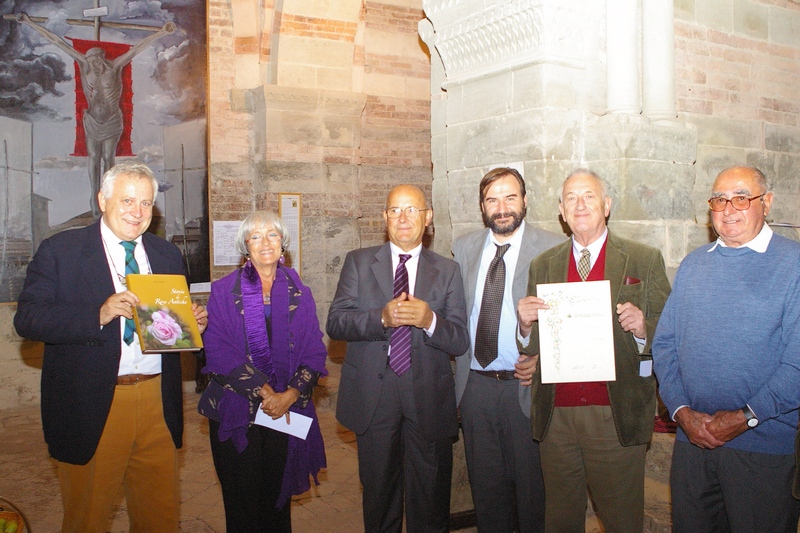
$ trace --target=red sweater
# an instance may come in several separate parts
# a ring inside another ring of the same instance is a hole
[[[599,382],[581,382],[556,384],[556,389],[554,403],[554,407],[569,407],[593,405],[610,405],[606,381]],[[597,281],[605,279],[604,273],[607,238],[592,269],[585,281]],[[570,252],[567,282],[581,282],[573,253]]]

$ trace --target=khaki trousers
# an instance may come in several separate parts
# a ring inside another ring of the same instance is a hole
[[[120,486],[124,484],[131,532],[150,531],[178,532],[179,507],[177,450],[164,420],[161,391],[161,376],[132,385],[117,385],[108,419],[94,456],[85,466],[58,462],[58,471],[64,509],[62,531],[80,533],[106,532]]]
[[[646,445],[622,447],[618,440],[610,406],[554,407],[552,420],[545,438],[540,444],[540,451],[546,498],[545,529],[547,533],[584,533],[587,501],[587,484],[597,509],[597,513],[607,533],[640,533],[643,529],[644,503],[644,472]]]

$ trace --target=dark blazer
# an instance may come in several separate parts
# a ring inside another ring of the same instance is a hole
[[[616,304],[631,302],[644,312],[648,340],[641,356],[632,334],[622,330],[618,320],[613,319],[616,380],[607,384],[613,417],[620,444],[624,446],[644,444],[651,440],[656,406],[655,390],[656,384],[654,375],[639,377],[640,361],[651,358],[651,345],[657,323],[670,290],[661,253],[654,248],[618,237],[609,232],[606,246],[605,277],[611,283],[612,316],[617,317]],[[535,295],[537,283],[562,283],[567,281],[569,258],[572,251],[572,239],[538,256],[530,266],[528,294]],[[554,408],[555,384],[541,384],[541,374],[538,368],[533,378],[531,418],[534,438],[540,441],[545,438]],[[538,322],[534,322],[529,344],[525,352],[531,354],[539,353]],[[640,280],[626,285],[626,281]]]
[[[391,331],[381,326],[381,310],[393,296],[393,272],[389,243],[382,246],[354,250],[347,254],[328,316],[326,330],[330,338],[348,341],[346,355],[343,365],[337,402],[337,418],[342,425],[360,435],[368,429],[380,397],[384,372],[388,371],[387,360]],[[420,254],[414,296],[426,301],[438,318],[434,333],[430,338],[422,329],[412,328],[412,365],[416,406],[421,432],[431,440],[456,435],[458,430],[454,386],[450,357],[463,354],[469,346],[463,289],[459,267],[455,262],[423,248]]]
[[[529,267],[533,259],[546,250],[565,240],[564,236],[535,228],[526,223],[516,266],[512,289],[515,310],[518,301],[526,296]],[[483,229],[460,237],[454,242],[453,249],[454,257],[461,269],[464,285],[468,321],[474,304],[478,272],[484,245],[490,229]],[[469,374],[474,347],[470,346],[468,352],[456,360],[456,399],[459,404],[466,387]],[[531,387],[519,385],[520,408],[529,418],[531,406]],[[507,334],[516,336],[516,331]]]
[[[101,329],[99,325],[99,310],[105,300],[115,292],[112,275],[105,255],[99,221],[89,227],[61,232],[43,241],[29,266],[14,321],[19,336],[45,343],[41,383],[42,387],[41,409],[44,434],[51,456],[59,461],[75,464],[86,464],[93,456],[107,419],[114,393],[120,358],[121,347],[119,319],[115,319]],[[178,353],[162,355],[162,391],[164,407],[164,416],[177,448],[182,444],[183,417],[180,361]],[[144,233],[142,242],[154,273],[184,274],[182,259],[178,249],[170,243],[149,233]]]

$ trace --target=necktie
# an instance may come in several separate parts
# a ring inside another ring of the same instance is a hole
[[[139,274],[139,269],[138,264],[134,256],[134,250],[136,245],[136,241],[121,241],[120,243],[125,249],[125,274]],[[128,346],[133,342],[134,338],[135,327],[133,319],[126,319],[123,339]]]
[[[585,248],[581,250],[581,255],[577,267],[578,272],[582,280],[585,281],[589,274],[591,270],[591,255],[588,249]]]
[[[411,363],[411,326],[400,326],[393,329],[391,337],[389,363],[390,368],[399,376],[406,372],[410,367]],[[408,271],[405,264],[412,256],[408,254],[399,254],[399,263],[395,272],[393,298],[397,298],[404,292],[408,295],[409,289]]]
[[[496,255],[490,263],[486,277],[481,305],[476,332],[475,347],[475,356],[480,365],[484,368],[497,358],[498,352],[498,334],[503,296],[505,288],[505,264],[502,257],[511,245],[507,244],[501,246],[497,245]]]

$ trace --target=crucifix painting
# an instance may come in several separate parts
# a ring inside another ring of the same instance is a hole
[[[0,172],[15,172],[29,181],[25,198],[13,198],[27,187],[17,183],[8,194],[11,205],[29,204],[29,215],[0,212],[0,235],[4,235],[2,250],[16,250],[21,257],[9,260],[4,252],[0,258],[0,301],[14,300],[14,278],[24,277],[24,254],[32,256],[41,240],[54,232],[90,223],[99,215],[96,198],[103,172],[120,161],[138,161],[152,167],[160,184],[152,230],[175,243],[183,250],[192,282],[208,280],[207,235],[207,194],[205,97],[206,79],[206,2],[202,0],[163,0],[155,3],[130,0],[11,0],[0,4]],[[6,132],[15,146],[27,144],[11,131],[30,131],[30,165],[4,165],[3,150],[13,150],[2,142]],[[31,123],[29,130],[5,125]]]
[[[31,27],[46,39],[72,57],[78,66],[77,78],[79,77],[86,108],[80,118],[84,132],[86,153],[88,160],[88,174],[91,190],[90,197],[93,216],[98,218],[100,214],[96,199],[103,173],[114,166],[117,149],[123,130],[123,113],[120,105],[123,94],[123,70],[133,59],[140,52],[153,41],[164,35],[171,34],[175,31],[175,24],[169,21],[158,31],[145,38],[122,54],[114,58],[108,58],[99,38],[99,32],[102,22],[98,22],[97,43],[83,53],[79,51],[65,40],[34,21],[25,12],[16,14],[16,20]],[[150,29],[146,25],[136,29]]]

